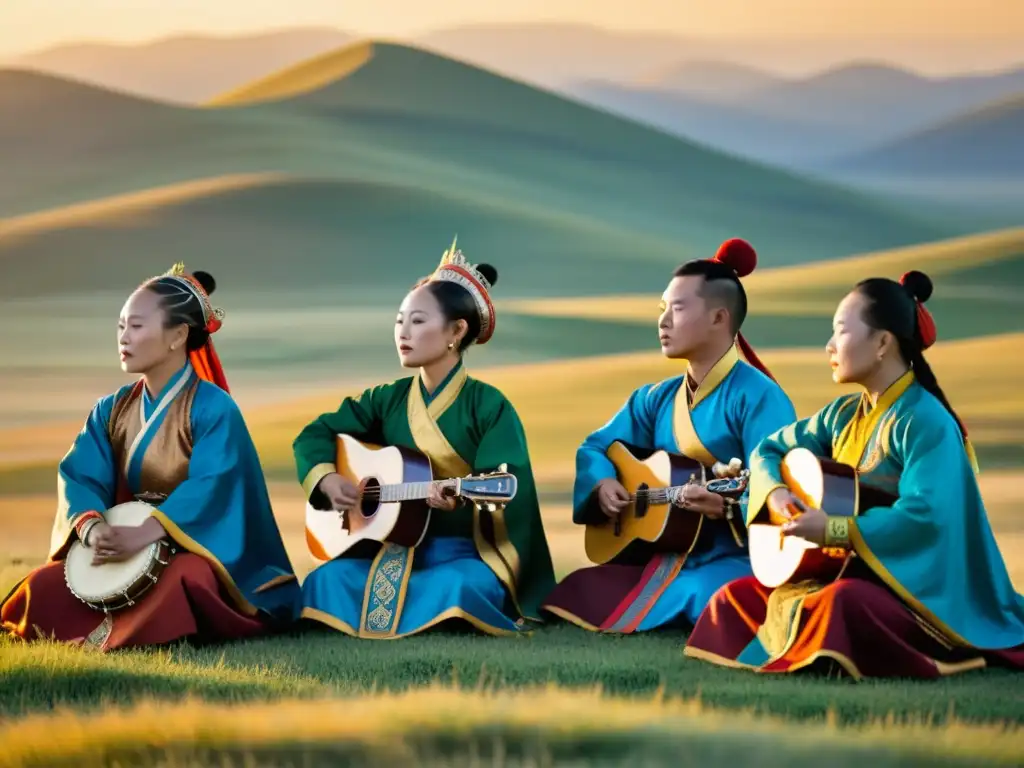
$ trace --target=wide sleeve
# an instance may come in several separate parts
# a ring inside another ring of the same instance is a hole
[[[90,513],[101,515],[114,505],[117,485],[117,469],[108,430],[108,425],[117,395],[111,395],[98,401],[90,413],[81,431],[74,440],[70,449],[58,465],[57,492],[58,505],[51,535],[50,559],[61,559],[75,537],[75,527],[83,515]]]
[[[1004,649],[1024,645],[1024,599],[1015,591],[991,529],[976,480],[957,424],[944,412],[922,412],[904,416],[894,426],[890,449],[902,466],[896,502],[891,506],[865,510],[849,524],[850,544],[863,561],[913,609],[952,638],[965,640],[977,648]]]
[[[745,402],[743,411],[739,420],[739,430],[743,455],[740,457],[748,469],[751,465],[755,450],[769,437],[782,431],[797,421],[796,413],[792,403],[780,386],[772,385],[764,389],[760,396],[753,400]],[[740,506],[743,512],[743,520],[747,519],[747,511],[750,499],[750,486],[740,500]]]
[[[265,479],[253,441],[239,409],[229,395],[211,386],[197,393],[190,417],[193,444],[187,477],[153,513],[177,545],[207,560],[239,606],[251,614],[259,607],[288,617],[295,612],[294,576],[271,505]],[[269,592],[270,588],[284,584],[289,588]]]
[[[748,525],[756,521],[764,510],[767,497],[776,489],[786,487],[781,472],[783,458],[789,451],[799,447],[806,448],[819,457],[830,458],[832,454],[832,440],[835,433],[838,414],[848,405],[853,403],[859,395],[838,399],[808,418],[798,420],[769,434],[754,447],[750,457],[750,478],[746,517]]]
[[[573,494],[573,522],[579,524],[605,519],[596,505],[595,487],[601,480],[616,477],[615,467],[606,454],[612,443],[619,441],[642,448],[653,448],[655,419],[650,404],[650,385],[646,385],[634,391],[627,401],[607,423],[586,438],[576,453],[576,470]]]
[[[555,586],[553,566],[543,526],[538,497],[525,431],[518,415],[511,403],[495,391],[482,411],[482,433],[473,464],[475,473],[495,471],[503,462],[517,479],[516,497],[502,510],[487,514],[491,523],[482,530],[485,539],[493,546],[510,575],[519,608],[523,615],[539,621],[539,605]]]
[[[382,407],[382,394],[379,387],[365,390],[360,396],[345,398],[336,411],[322,414],[305,426],[293,442],[293,451],[299,480],[308,500],[316,509],[329,509],[329,504],[317,488],[323,477],[336,471],[337,439],[338,434],[347,434],[360,440],[379,443],[383,424]]]

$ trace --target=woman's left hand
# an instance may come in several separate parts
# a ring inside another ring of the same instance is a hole
[[[432,508],[444,511],[453,511],[457,505],[457,499],[451,494],[451,489],[436,485],[432,485],[428,493],[427,502],[428,506]]]
[[[823,547],[825,541],[825,536],[828,519],[826,513],[820,509],[809,508],[781,526],[783,535],[790,536],[797,536]]]
[[[97,565],[109,562],[118,562],[128,559],[148,546],[166,536],[166,532],[161,523],[155,518],[151,517],[139,526],[117,526],[111,527],[111,534],[96,543],[93,564]]]

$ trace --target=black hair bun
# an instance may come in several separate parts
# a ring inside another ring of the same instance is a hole
[[[480,275],[484,277],[492,287],[495,285],[498,279],[498,273],[495,267],[489,264],[483,263],[477,266],[476,268]]]
[[[927,275],[919,271],[913,270],[906,273],[901,277],[900,282],[909,293],[918,301],[922,303],[926,303],[933,293],[933,284],[931,280]]]
[[[200,284],[207,295],[213,294],[216,289],[217,284],[214,278],[210,273],[203,271],[196,271],[192,273],[192,275],[196,281]]]

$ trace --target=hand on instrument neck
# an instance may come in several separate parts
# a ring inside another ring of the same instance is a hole
[[[454,494],[454,481],[439,481],[431,484],[428,494],[427,503],[431,508],[447,511],[451,511],[456,508],[458,501]]]

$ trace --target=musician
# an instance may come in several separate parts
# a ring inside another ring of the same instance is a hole
[[[724,242],[713,259],[691,261],[678,268],[665,291],[658,325],[662,352],[667,358],[688,360],[687,373],[638,388],[609,422],[585,439],[576,455],[573,522],[584,525],[614,518],[627,506],[629,497],[605,452],[615,440],[647,450],[663,450],[692,458],[709,467],[738,458],[745,467],[751,451],[763,437],[796,418],[793,405],[739,332],[747,312],[747,297],[739,279],[754,270],[757,254],[747,241],[734,239]],[[656,555],[644,566],[612,563],[581,569],[567,576],[544,602],[544,610],[589,630],[622,633],[691,626],[710,597],[722,584],[751,572],[742,522],[744,497],[735,510],[720,497],[693,483],[686,487],[677,505],[692,514],[705,516],[700,533],[691,551]],[[739,359],[737,342],[749,363]]]
[[[26,577],[0,605],[0,619],[6,632],[29,641],[45,636],[104,649],[165,644],[181,639],[203,642],[252,637],[297,619],[301,594],[272,511],[257,453],[241,414],[231,395],[210,336],[221,327],[223,313],[209,302],[216,283],[208,273],[187,274],[180,263],[167,273],[144,282],[126,301],[118,322],[118,343],[122,369],[141,378],[98,401],[58,468],[58,505],[48,563]],[[75,540],[93,547],[97,578],[103,577],[103,564],[123,561],[168,536],[177,550],[155,583],[136,605],[105,615],[77,599],[66,584],[62,561]],[[156,505],[149,520],[137,527],[107,525],[104,511],[141,495]]]
[[[722,665],[775,673],[831,669],[855,677],[936,677],[990,665],[1024,668],[1024,599],[1015,592],[993,536],[975,476],[976,464],[965,427],[952,409],[923,353],[936,339],[935,323],[924,303],[933,291],[930,280],[921,272],[909,272],[898,282],[878,277],[862,281],[839,303],[826,349],[836,382],[860,385],[862,393],[840,397],[814,415],[773,433],[754,451],[748,521],[781,523],[785,535],[798,536],[817,544],[846,549],[855,554],[838,580],[828,584],[804,583],[768,590],[750,576],[726,585],[712,599],[687,642],[686,654]],[[898,497],[893,506],[862,510],[858,518],[830,517],[820,509],[803,510],[783,482],[780,467],[786,452],[798,447],[857,468],[863,482]]]
[[[408,636],[445,623],[497,635],[517,633],[538,617],[538,603],[554,584],[552,564],[543,529],[524,429],[512,404],[496,388],[468,376],[463,357],[471,345],[488,343],[495,331],[495,312],[489,295],[498,275],[490,264],[471,265],[453,243],[432,275],[421,282],[401,301],[393,335],[402,367],[418,369],[416,374],[344,399],[337,411],[321,415],[302,430],[293,444],[299,478],[312,507],[343,512],[356,505],[358,488],[336,472],[336,437],[342,433],[373,444],[406,447],[429,457],[436,480],[494,471],[503,463],[518,480],[518,494],[505,508],[493,513],[434,491],[427,502],[434,510],[423,542],[412,549],[389,544],[369,553],[351,551],[316,567],[305,580],[303,617],[352,636],[375,639]]]

